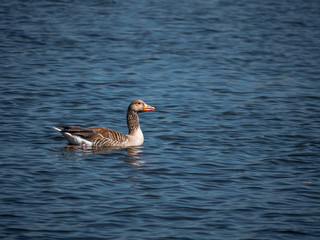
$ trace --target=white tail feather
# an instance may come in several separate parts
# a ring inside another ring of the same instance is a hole
[[[62,130],[56,127],[53,127],[56,131],[61,132]]]
[[[70,144],[75,145],[81,145],[85,144],[87,146],[92,146],[92,142],[85,139],[81,137],[76,135],[72,135],[72,134],[67,132],[63,132],[61,129],[54,127],[53,127],[56,131],[60,132],[68,141]]]

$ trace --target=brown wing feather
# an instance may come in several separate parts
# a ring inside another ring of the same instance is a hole
[[[89,139],[98,134],[93,130],[92,129],[79,126],[63,126],[63,128],[62,132],[67,132],[71,134],[80,136],[84,138],[85,139]]]
[[[97,134],[88,139],[93,142],[93,145],[100,146],[119,146],[126,142],[128,139],[129,138],[125,135],[119,132],[108,128],[94,127],[90,127],[89,129],[94,131]]]
[[[87,140],[91,141],[94,146],[120,146],[125,143],[128,139],[129,138],[125,135],[117,131],[107,128],[95,127],[91,127],[87,128],[79,126],[63,126],[63,128],[62,132],[67,132],[73,135],[76,135],[81,137]]]

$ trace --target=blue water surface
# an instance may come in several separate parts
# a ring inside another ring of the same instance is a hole
[[[250,1],[213,0],[151,1],[146,0],[34,1],[3,0],[0,4],[0,187],[0,239],[291,239],[318,239],[320,235],[320,30],[320,2],[316,0],[302,1]],[[157,111],[140,114],[140,123],[146,139],[143,146],[124,149],[86,149],[66,146],[66,141],[51,127],[58,125],[75,125],[108,127],[126,133],[126,108],[131,101],[138,98],[155,107]]]

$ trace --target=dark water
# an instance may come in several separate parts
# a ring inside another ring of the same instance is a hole
[[[320,2],[316,0],[302,1],[249,1],[186,0],[182,1],[21,1],[5,0],[0,2],[0,107],[1,158],[0,231],[0,239],[317,239],[320,235],[320,28]],[[66,141],[50,127],[57,125],[72,124],[109,127],[126,133],[125,111],[129,103],[139,97],[156,108],[157,112],[145,113],[140,116],[146,142],[139,148],[94,151],[65,147]]]

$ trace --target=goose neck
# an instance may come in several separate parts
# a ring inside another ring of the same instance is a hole
[[[128,109],[127,114],[127,124],[129,132],[129,134],[131,134],[135,132],[136,130],[140,129],[138,113],[135,111],[131,111],[133,110]]]

